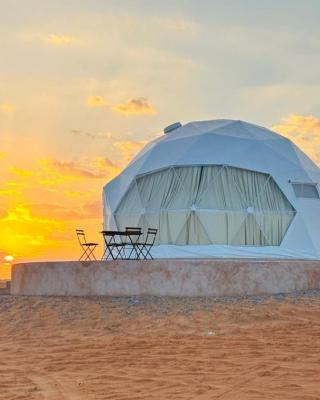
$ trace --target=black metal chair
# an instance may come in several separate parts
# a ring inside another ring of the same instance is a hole
[[[126,233],[126,241],[122,244],[125,244],[123,248],[125,253],[128,248],[130,252],[128,258],[130,260],[132,255],[135,251],[136,255],[136,259],[139,259],[139,250],[137,246],[137,244],[142,234],[142,228],[140,227],[126,227],[125,231]],[[127,238],[129,238],[129,241],[127,241]],[[125,254],[125,258],[126,258],[126,254]]]
[[[149,258],[149,259],[153,259],[152,254],[151,256],[150,252],[155,242],[156,237],[158,230],[153,228],[148,228],[145,242],[140,242],[136,243],[136,245],[138,249],[138,258],[141,259],[141,258],[145,260]]]
[[[105,244],[105,248],[101,260],[106,260],[110,259],[114,260],[123,259],[124,250],[123,249],[124,245],[122,237],[123,237],[124,233],[123,231],[113,230],[109,231],[104,231],[100,232],[103,236],[103,237]]]
[[[77,237],[81,248],[82,248],[83,252],[79,260],[80,262],[83,258],[84,261],[89,260],[96,260],[96,258],[93,252],[98,245],[98,243],[88,242],[87,243],[84,231],[85,230],[77,229],[76,230]]]

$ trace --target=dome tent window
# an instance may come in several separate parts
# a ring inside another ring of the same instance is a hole
[[[142,227],[145,232],[150,225],[159,230],[158,244],[191,245],[219,244],[226,245],[279,246],[296,212],[274,181],[270,175],[242,169],[225,166],[191,166],[169,167],[156,172],[139,176],[135,180],[120,203],[115,213],[116,222],[119,229],[124,229],[127,222],[135,220],[136,225]]]
[[[298,198],[319,199],[319,194],[316,183],[310,183],[292,182],[293,189],[296,196]]]

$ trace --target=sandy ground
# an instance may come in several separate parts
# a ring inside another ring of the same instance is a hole
[[[48,298],[0,296],[0,399],[43,399],[50,400],[111,399],[115,400],[154,399],[193,399],[197,400],[218,399],[320,399],[320,297],[308,296],[272,299],[249,299],[233,301],[227,299],[218,302],[213,299],[173,299],[141,298],[119,299],[97,298]]]

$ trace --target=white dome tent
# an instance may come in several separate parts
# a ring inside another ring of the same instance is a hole
[[[317,186],[320,180],[320,169],[300,150],[290,140],[262,127],[241,121],[227,120],[192,122],[182,126],[178,123],[165,129],[165,134],[148,144],[124,170],[121,174],[105,186],[103,192],[105,229],[123,229],[127,226],[141,226],[144,232],[150,227],[159,229],[156,244],[151,252],[155,258],[266,258],[309,258],[320,259],[320,200]]]

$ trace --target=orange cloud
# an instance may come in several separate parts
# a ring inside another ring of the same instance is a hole
[[[76,163],[72,161],[67,161],[51,160],[51,164],[54,169],[64,175],[75,176],[75,177],[94,178],[103,178],[105,174],[100,171],[91,171],[80,164]]]
[[[272,129],[278,132],[284,136],[290,139],[299,147],[311,157],[316,163],[320,164],[320,118],[311,115],[309,116],[296,115],[294,114],[281,119],[281,123],[272,127]]]
[[[56,221],[77,220],[89,219],[94,218],[98,218],[102,217],[102,204],[101,200],[97,201],[93,201],[86,203],[83,205],[74,205],[68,207],[62,204],[42,203],[27,204],[25,207],[35,216],[38,218],[48,218],[52,219]]]
[[[74,42],[74,38],[70,36],[62,35],[52,34],[46,37],[45,38],[46,42],[47,42],[54,45],[69,45]]]
[[[91,107],[97,107],[95,108],[104,107],[108,105],[108,104],[106,100],[103,97],[99,96],[92,96],[87,99],[87,105]]]
[[[11,167],[9,171],[19,176],[20,181],[16,182],[6,182],[7,190],[19,188],[31,191],[31,187],[40,191],[60,192],[57,186],[69,185],[64,189],[73,190],[83,189],[82,187],[85,183],[87,179],[103,179],[104,183],[113,178],[116,174],[120,172],[120,167],[107,158],[98,157],[93,159],[84,159],[82,162],[70,160],[48,159],[42,159],[38,160],[38,164],[35,168],[29,169],[24,169],[16,167]]]
[[[67,196],[73,198],[81,198],[86,195],[86,193],[82,191],[78,190],[67,190],[63,193]]]
[[[5,113],[9,114],[14,112],[15,109],[13,105],[9,104],[1,104],[0,106],[0,110]]]
[[[22,177],[33,176],[34,174],[34,172],[30,170],[20,168],[16,167],[11,167],[9,171],[17,175]]]
[[[132,99],[127,102],[123,104],[118,104],[113,106],[112,109],[113,111],[126,115],[152,115],[157,114],[157,112],[155,108],[149,103],[147,99],[142,97],[137,99]]]
[[[27,255],[32,254],[34,246],[38,246],[43,245],[50,232],[58,228],[59,223],[47,217],[45,218],[40,218],[33,215],[31,210],[26,206],[21,204],[7,211],[5,217],[0,219],[0,227],[2,234],[0,237],[0,249],[5,252],[14,256],[19,255]]]
[[[15,190],[7,189],[1,189],[0,192],[0,196],[2,195],[9,196],[13,196],[21,194],[21,192]]]
[[[5,218],[7,217],[7,213],[6,209],[5,209],[2,207],[0,207],[0,220]]]
[[[84,212],[92,218],[102,218],[103,211],[102,202],[100,198],[99,200],[97,200],[85,203],[83,207]]]
[[[281,130],[282,133],[297,135],[304,134],[308,134],[312,132],[320,134],[320,118],[313,116],[309,116],[295,115],[293,114],[286,118],[281,118],[282,124],[273,126],[273,129]]]
[[[118,141],[114,143],[115,147],[120,151],[122,160],[123,160],[123,164],[126,164],[131,161],[134,156],[146,145],[147,141]]]
[[[20,188],[28,186],[27,185],[27,184],[23,182],[10,181],[6,181],[8,182],[5,182],[5,186],[10,187]]]
[[[102,133],[104,132],[92,133],[88,132],[84,132],[80,130],[72,130],[71,133],[78,136],[86,137],[92,139],[94,139],[109,140],[113,138],[113,134],[110,132]]]
[[[95,160],[95,165],[99,168],[103,170],[107,168],[120,168],[112,162],[109,158],[105,157],[97,157]]]
[[[98,158],[91,162],[83,163],[72,161],[67,161],[52,159],[46,159],[41,162],[45,163],[48,168],[64,176],[74,177],[81,178],[106,178],[111,169],[118,169],[118,167],[112,163],[112,161],[107,158]]]

